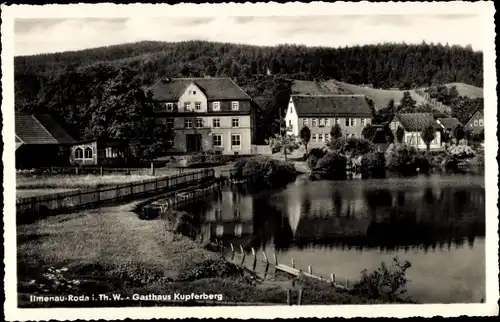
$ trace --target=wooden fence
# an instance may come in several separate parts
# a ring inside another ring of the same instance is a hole
[[[48,211],[64,211],[75,210],[108,202],[118,200],[128,199],[141,196],[158,194],[166,191],[170,191],[209,179],[214,177],[214,169],[205,169],[199,171],[162,177],[146,180],[120,184],[96,189],[95,188],[75,190],[71,191],[23,198],[18,198],[16,204],[16,208],[18,216],[22,216],[27,213],[42,213]]]
[[[262,251],[262,257],[260,258],[254,248],[251,248],[251,252],[247,254],[241,245],[238,253],[233,244],[229,242],[229,258],[225,258],[233,263],[250,270],[258,275],[260,275],[264,278],[268,277],[274,270],[274,275],[279,271],[297,277],[301,275],[310,278],[329,283],[334,287],[341,290],[349,290],[352,288],[347,279],[342,284],[337,281],[334,273],[333,272],[327,277],[320,276],[313,274],[313,266],[308,264],[307,271],[304,271],[295,267],[295,262],[293,258],[291,260],[290,266],[278,262],[278,258],[276,253],[272,253],[272,258],[270,259],[265,251]],[[226,254],[223,242],[216,239],[215,244],[221,255]],[[258,264],[261,266],[259,270]]]

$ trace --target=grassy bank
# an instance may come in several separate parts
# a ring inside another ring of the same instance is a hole
[[[126,297],[135,294],[203,293],[222,294],[224,302],[243,302],[284,304],[286,300],[285,289],[291,286],[291,280],[284,283],[258,281],[231,264],[187,238],[175,234],[166,228],[167,223],[160,221],[141,221],[133,211],[138,202],[126,205],[52,217],[31,224],[18,226],[17,234],[18,246],[17,260],[18,272],[18,291],[21,306],[54,306],[67,305],[82,306],[90,304],[76,303],[29,303],[29,296],[33,294],[55,295],[62,294],[121,294]],[[319,283],[306,287],[303,299],[303,304],[377,303],[381,301],[366,299],[362,297],[336,290],[324,283]],[[131,301],[119,305],[155,305],[151,302]]]

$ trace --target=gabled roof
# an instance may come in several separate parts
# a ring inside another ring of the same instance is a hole
[[[448,129],[452,129],[456,127],[458,125],[462,125],[460,121],[456,118],[438,118],[438,120],[442,125],[444,128]]]
[[[476,115],[477,114],[479,113],[483,118],[484,116],[481,110],[476,110],[470,117],[467,121],[466,124],[468,124]]]
[[[298,116],[312,116],[351,117],[371,117],[372,113],[364,95],[292,95],[292,99]]]
[[[427,127],[427,126],[431,125],[437,128],[437,124],[432,114],[430,113],[403,113],[399,114],[396,114],[395,117],[400,122],[402,127],[407,131],[421,131]]]
[[[231,78],[226,77],[224,78],[165,78],[158,81],[150,87],[150,89],[153,95],[153,100],[158,101],[177,101],[189,85],[193,83],[200,88],[207,97],[208,100],[250,100],[250,98]]]
[[[64,129],[58,124],[47,114],[40,114],[36,115],[16,113],[15,116],[15,130],[17,138],[15,143],[34,144],[72,144],[76,141],[66,133]],[[21,142],[17,142],[18,139]]]

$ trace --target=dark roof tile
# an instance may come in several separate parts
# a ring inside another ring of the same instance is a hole
[[[36,116],[28,114],[15,113],[15,132],[19,139],[25,144],[71,144],[75,142],[49,115],[40,114]]]
[[[158,101],[177,101],[191,83],[196,84],[204,93],[207,97],[208,100],[250,100],[250,98],[232,79],[225,77],[227,78],[182,78],[162,79],[155,83],[150,89],[153,95],[153,100]]]
[[[320,116],[343,117],[371,117],[372,113],[364,95],[292,95],[293,102],[297,113],[299,116]]]
[[[437,128],[437,124],[432,114],[430,113],[402,113],[400,114],[396,114],[395,116],[399,121],[404,129],[407,131],[421,131],[428,126],[431,125]]]

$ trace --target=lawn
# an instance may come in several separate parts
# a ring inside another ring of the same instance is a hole
[[[176,175],[182,173],[187,173],[201,170],[199,169],[186,169],[181,171],[175,168],[160,168],[155,170],[155,175],[151,177],[149,169],[144,169],[132,171],[130,175],[118,174],[93,175],[93,174],[72,175],[64,174],[49,174],[35,175],[23,173],[16,174],[16,189],[20,190],[25,189],[48,189],[46,193],[55,193],[50,189],[75,189],[101,187],[120,184],[154,179],[155,177]],[[28,193],[26,194],[36,194],[36,192]]]

